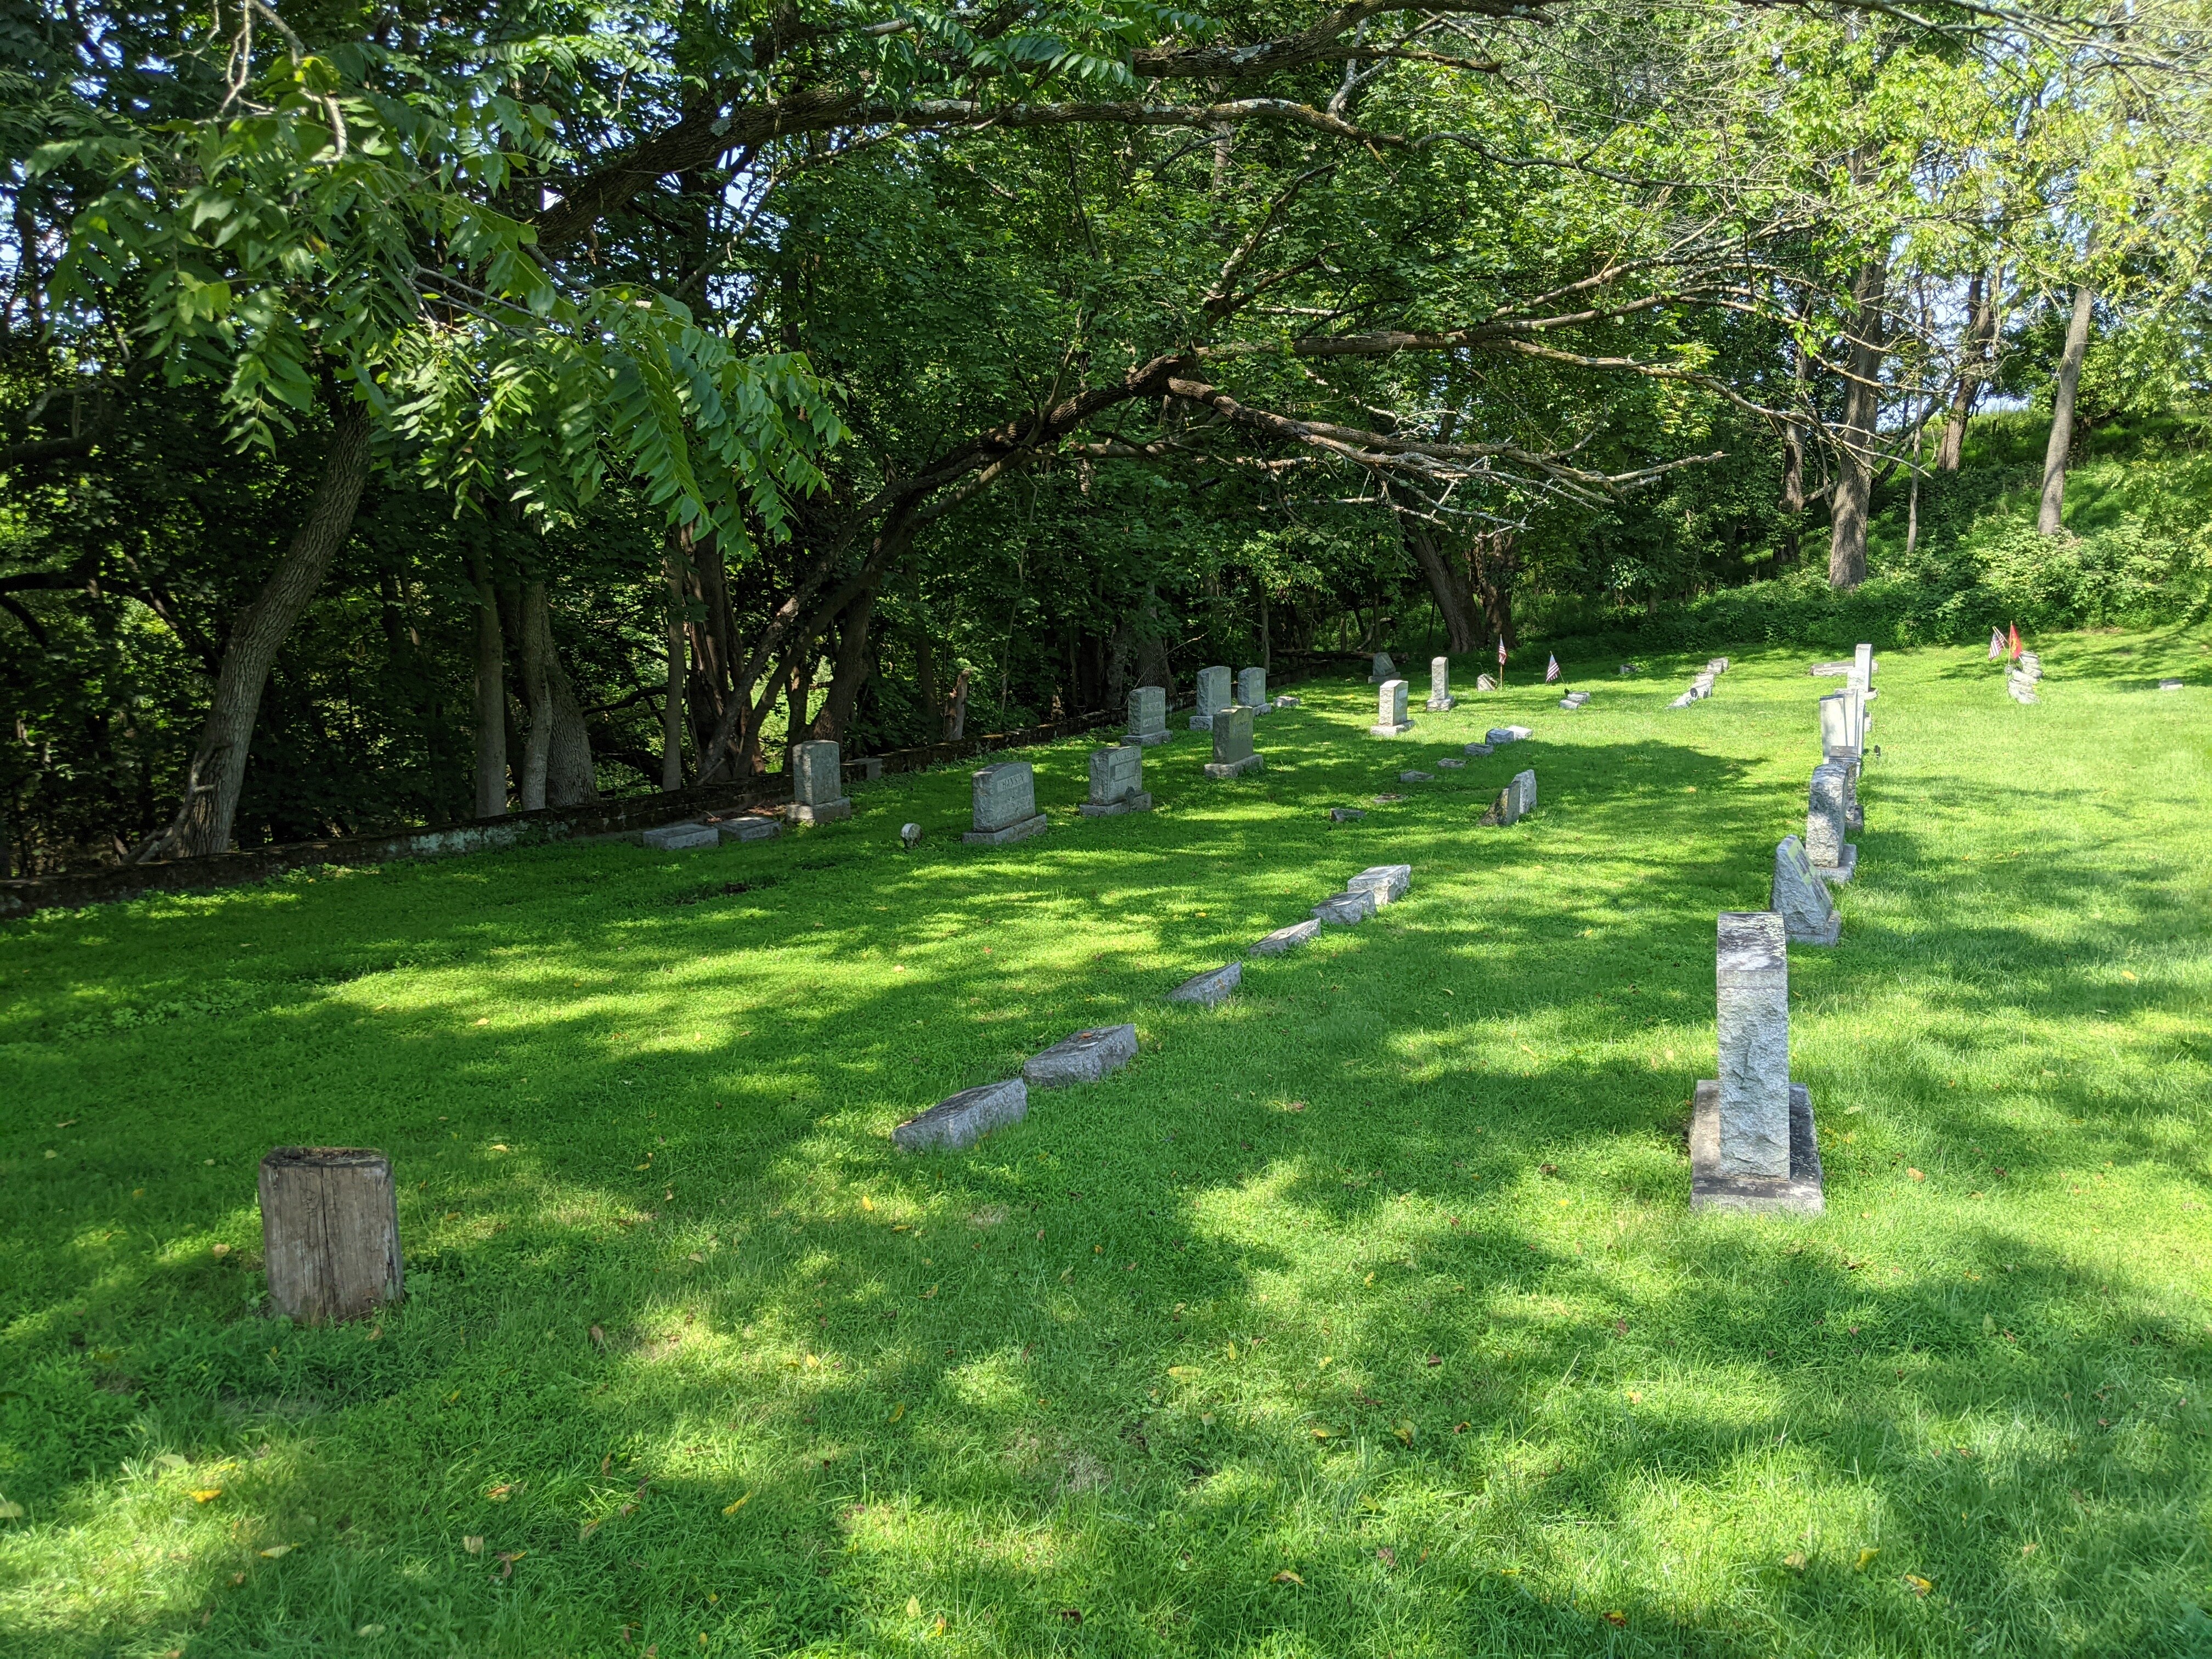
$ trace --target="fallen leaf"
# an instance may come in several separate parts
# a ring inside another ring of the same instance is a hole
[[[517,1483],[502,1483],[489,1489],[486,1493],[487,1500],[496,1503],[507,1502],[517,1487]]]
[[[504,1580],[511,1577],[514,1563],[526,1555],[530,1552],[524,1550],[509,1553],[501,1553],[495,1558],[502,1565],[499,1577]]]
[[[488,1026],[489,1023],[489,1018],[481,1018],[473,1023],[477,1027]]]
[[[278,1559],[292,1551],[296,1546],[290,1544],[281,1544],[260,1550],[258,1553],[264,1559]]]
[[[1324,1440],[1332,1437],[1333,1431],[1325,1426],[1316,1425],[1310,1431],[1312,1437],[1317,1440]]]
[[[1630,1404],[1640,1404],[1642,1398],[1640,1392],[1630,1391],[1626,1396]]]
[[[1392,1431],[1393,1434],[1403,1444],[1409,1447],[1413,1443],[1414,1435],[1414,1428],[1411,1421],[1401,1421]]]
[[[494,1152],[506,1152],[511,1150],[506,1143],[493,1143],[489,1149]]]
[[[1386,1546],[1376,1548],[1376,1556],[1387,1568],[1395,1568],[1398,1562],[1394,1551]]]
[[[1364,1285],[1372,1285],[1376,1274],[1371,1271],[1366,1274],[1363,1282]]]
[[[607,1340],[602,1326],[593,1322],[589,1328],[588,1332],[589,1340],[594,1346],[603,1349],[606,1346]]]
[[[1442,1356],[1433,1353],[1429,1353],[1425,1358],[1425,1363],[1427,1366],[1431,1367],[1440,1366],[1443,1363]]]
[[[1924,1597],[1933,1588],[1932,1582],[1927,1578],[1908,1573],[1903,1576],[1903,1581],[1917,1597]]]
[[[919,1618],[922,1610],[917,1596],[910,1596],[906,1605],[906,1615],[910,1618]]]
[[[888,1423],[896,1423],[901,1420],[905,1414],[907,1407],[903,1402],[898,1402],[894,1407],[888,1419]]]
[[[223,1489],[217,1487],[192,1490],[189,1495],[198,1503],[204,1504],[220,1497]]]
[[[2130,983],[2137,982],[2137,975],[2131,971],[2123,970],[2120,977]]]
[[[1926,1178],[1923,1172],[1916,1168],[1908,1167],[1906,1173],[1910,1178],[1917,1182],[1923,1182]]]
[[[380,1624],[371,1623],[357,1627],[356,1637],[362,1638],[371,1638],[384,1634],[385,1626]]]
[[[1783,1565],[1790,1571],[1796,1572],[1803,1572],[1807,1565],[1807,1558],[1802,1552],[1793,1552],[1783,1557]]]
[[[1324,1354],[1318,1361],[1317,1369],[1326,1368],[1329,1364],[1333,1363],[1333,1356]]]
[[[872,1212],[875,1207],[872,1199],[864,1195],[860,1200],[861,1208],[865,1211]]]
[[[703,1263],[704,1258],[702,1253],[694,1252],[688,1254],[687,1260],[694,1263]]]
[[[1271,1583],[1294,1584],[1304,1588],[1304,1581],[1297,1572],[1288,1570],[1283,1570],[1272,1577]]]
[[[227,1243],[217,1243],[210,1247],[210,1254],[217,1257],[221,1257],[228,1255],[232,1247]]]
[[[921,1299],[933,1299],[936,1297],[939,1286],[933,1283],[931,1287],[921,1294]]]
[[[732,1515],[749,1502],[750,1495],[749,1492],[725,1507],[721,1512],[726,1516]]]
[[[1628,1620],[1625,1612],[1617,1610],[1605,1612],[1602,1616],[1605,1620],[1617,1628],[1626,1628]]]
[[[1869,1565],[1881,1553],[1878,1547],[1865,1547],[1859,1550],[1853,1568],[1854,1571],[1863,1572]]]
[[[484,1540],[482,1535],[465,1535],[462,1540],[462,1544],[465,1553],[472,1556],[481,1554],[483,1549]]]
[[[155,1460],[163,1468],[174,1471],[179,1471],[188,1467],[188,1460],[180,1455],[173,1453],[166,1453],[159,1455]]]
[[[2025,1556],[2035,1553],[2038,1548],[2038,1544],[2032,1540],[2022,1545],[2021,1553]]]
[[[1084,1615],[1079,1609],[1071,1607],[1060,1610],[1060,1617],[1065,1622],[1079,1626],[1083,1621]]]
[[[1194,1376],[1200,1374],[1197,1367],[1179,1365],[1168,1367],[1167,1374],[1170,1377],[1182,1379]]]

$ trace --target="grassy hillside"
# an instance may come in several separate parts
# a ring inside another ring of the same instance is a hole
[[[1190,736],[1146,755],[1157,814],[1082,821],[1083,747],[1036,751],[1049,834],[1006,849],[963,848],[964,772],[869,788],[851,824],[696,854],[603,844],[292,879],[254,890],[36,918],[0,931],[0,1651],[30,1654],[726,1655],[2195,1654],[2212,1642],[2203,1532],[2212,1408],[2207,781],[2212,639],[2175,631],[2047,640],[2045,702],[2013,706],[1976,649],[1887,651],[1844,943],[1792,951],[1795,1065],[1821,1124],[1830,1213],[1810,1224],[1687,1214],[1686,1103],[1713,1063],[1714,915],[1764,904],[1773,842],[1802,821],[1819,690],[1797,652],[1741,659],[1709,703],[1669,712],[1688,659],[1629,682],[1571,659],[1597,698],[1574,716],[1535,687],[1469,701],[1395,742],[1366,738],[1372,692],[1346,682],[1261,723],[1262,777],[1209,785]],[[264,1316],[254,1163],[285,1142],[382,1146],[403,1181],[410,1302],[369,1328],[295,1329]],[[1028,1121],[958,1157],[894,1154],[891,1124],[1081,1026],[1126,1018],[1143,1034],[1139,1060],[1101,1086],[1036,1097]],[[1382,860],[1414,866],[1413,892],[1375,921],[1249,970],[1237,1000],[1211,1014],[1170,1009],[1164,994]],[[1420,785],[1395,778],[1511,720],[1537,738]],[[1488,794],[1533,764],[1542,806],[1511,830],[1474,826]]]

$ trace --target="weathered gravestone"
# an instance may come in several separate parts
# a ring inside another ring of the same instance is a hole
[[[1239,705],[1252,709],[1256,715],[1268,712],[1271,707],[1267,685],[1267,673],[1265,668],[1255,666],[1240,670],[1237,675],[1236,701]]]
[[[790,752],[795,797],[787,813],[791,821],[804,824],[824,823],[850,818],[853,811],[852,801],[842,794],[842,777],[838,743],[820,739],[793,745]]]
[[[1498,682],[1487,672],[1478,674],[1476,688],[1479,692],[1491,692],[1498,690]]]
[[[2159,681],[2158,689],[2161,691],[2177,691],[2184,689],[2185,682],[2179,678],[2163,678]]]
[[[1278,710],[1302,707],[1302,701],[1297,696],[1291,694],[1282,694],[1276,696],[1273,701],[1273,707]]]
[[[1026,1115],[1028,1089],[1024,1080],[1018,1078],[964,1091],[947,1098],[925,1112],[895,1127],[892,1136],[895,1146],[902,1151],[963,1150],[993,1130],[1022,1121]]]
[[[1132,690],[1129,700],[1129,724],[1124,741],[1143,747],[1168,742],[1172,735],[1166,726],[1166,692],[1163,687],[1140,686]]]
[[[884,761],[879,756],[846,760],[843,763],[844,771],[853,780],[864,781],[879,781],[884,775]]]
[[[1487,742],[1475,742],[1464,744],[1462,751],[1464,756],[1478,757],[1487,757],[1492,753],[1494,745]]]
[[[1370,684],[1380,684],[1395,677],[1396,672],[1391,659],[1387,653],[1377,652],[1372,655]]]
[[[1343,807],[1332,807],[1329,813],[1331,823],[1340,823],[1362,821],[1366,815],[1364,810]]]
[[[1227,1000],[1241,981],[1242,963],[1232,963],[1221,968],[1193,976],[1170,992],[1168,1000],[1173,1003],[1212,1007]]]
[[[1808,672],[1811,677],[1845,678],[1851,672],[1854,665],[1851,661],[1831,660],[1815,663],[1809,667]]]
[[[1372,916],[1377,908],[1375,893],[1365,890],[1349,890],[1332,896],[1313,908],[1310,914],[1316,921],[1334,925],[1355,925]]]
[[[1036,810],[1033,766],[1026,762],[1003,762],[975,771],[972,777],[973,828],[963,836],[963,842],[973,844],[1001,844],[1018,841],[1042,832],[1047,826],[1047,817]]]
[[[1783,917],[1789,941],[1824,945],[1837,944],[1842,923],[1826,882],[1816,872],[1802,842],[1795,836],[1784,837],[1777,848],[1770,898],[1771,909]]]
[[[1416,769],[1401,771],[1398,775],[1398,781],[1402,783],[1420,783],[1434,781],[1434,774]]]
[[[403,1297],[404,1276],[393,1176],[388,1156],[374,1149],[295,1146],[274,1148],[260,1161],[257,1188],[264,1231],[264,1259],[272,1310],[303,1325],[332,1322],[361,1316]]]
[[[1206,777],[1218,781],[1228,780],[1261,769],[1262,760],[1253,750],[1253,709],[1235,706],[1215,715],[1212,726],[1213,759],[1202,768]]]
[[[1589,701],[1591,694],[1586,691],[1574,691],[1568,694],[1561,700],[1559,706],[1564,710],[1571,711],[1577,710]]]
[[[1383,683],[1378,693],[1377,722],[1370,727],[1370,734],[1381,737],[1395,737],[1411,730],[1413,726],[1408,714],[1408,684],[1404,679],[1392,678]]]
[[[1094,750],[1089,758],[1089,799],[1079,805],[1079,813],[1090,817],[1152,810],[1153,799],[1142,787],[1143,748],[1132,743]]]
[[[1533,737],[1533,729],[1520,725],[1499,728],[1492,728],[1486,734],[1486,741],[1493,746],[1528,739]]]
[[[1138,1050],[1136,1027],[1129,1024],[1078,1031],[1025,1062],[1022,1079],[1030,1087],[1051,1088],[1097,1081],[1107,1073],[1119,1069],[1134,1057]]]
[[[748,814],[718,821],[713,825],[723,842],[748,842],[774,838],[781,835],[781,823],[776,819]]]
[[[1189,718],[1188,728],[1192,730],[1211,730],[1216,716],[1234,705],[1231,670],[1226,665],[1215,665],[1201,669],[1197,677],[1197,709]]]
[[[1875,668],[1872,644],[1862,641],[1855,647],[1854,664],[1863,682],[1869,687],[1872,687]]]
[[[1318,934],[1322,924],[1319,920],[1311,918],[1273,931],[1254,944],[1248,951],[1248,956],[1268,956],[1280,954],[1309,942]]]
[[[1346,884],[1346,892],[1365,891],[1372,894],[1376,908],[1385,907],[1403,896],[1409,890],[1411,866],[1408,863],[1370,867],[1350,878]]]
[[[639,839],[645,847],[653,850],[686,850],[718,845],[722,838],[716,827],[696,822],[686,822],[649,828],[640,833]]]
[[[1817,1214],[1823,1211],[1822,1179],[1808,1091],[1789,1080],[1787,954],[1784,919],[1773,912],[1721,914],[1717,927],[1717,1001],[1719,1077],[1696,1084],[1691,1133],[1692,1207]]]
[[[1683,708],[1692,707],[1699,700],[1695,693],[1686,691],[1674,698],[1668,706],[1673,708]]]
[[[1848,690],[1823,696],[1819,701],[1820,742],[1825,757],[1830,761],[1844,760],[1857,762],[1861,757],[1857,737],[1852,715],[1850,696]]]
[[[1498,795],[1492,806],[1479,821],[1480,826],[1501,827],[1512,825],[1535,807],[1537,794],[1536,776],[1532,769],[1516,775]]]
[[[1724,657],[1717,657],[1708,660],[1705,672],[1715,676],[1727,672],[1729,666],[1729,659]]]
[[[1448,657],[1439,656],[1432,659],[1431,665],[1431,690],[1425,706],[1428,712],[1446,712],[1455,707],[1455,702],[1449,690],[1449,665]]]
[[[1435,763],[1440,769],[1457,769],[1465,768],[1466,761],[1462,757],[1444,757],[1437,760]]]
[[[1858,850],[1845,839],[1850,830],[1850,805],[1854,793],[1849,765],[1826,762],[1813,771],[1809,790],[1807,827],[1803,847],[1813,869],[1827,883],[1849,882],[1854,872]]]

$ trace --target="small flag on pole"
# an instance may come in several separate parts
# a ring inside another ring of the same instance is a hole
[[[2008,627],[2009,657],[2016,660],[2021,653],[2023,647],[2015,623]]]
[[[1551,654],[1548,659],[1545,678],[1546,684],[1556,683],[1560,678],[1560,671],[1555,654]]]
[[[1992,662],[1996,662],[2004,656],[2006,650],[2006,641],[2002,632],[1993,628],[1989,647],[1988,659]]]
[[[1502,674],[1507,660],[1507,647],[1502,634],[1498,639],[1497,656],[1499,669]]]

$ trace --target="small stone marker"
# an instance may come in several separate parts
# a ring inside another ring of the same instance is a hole
[[[1493,751],[1493,745],[1487,742],[1474,742],[1463,746],[1462,754],[1468,757],[1480,757],[1491,755]]]
[[[1401,772],[1398,775],[1398,781],[1402,783],[1420,783],[1434,781],[1434,774],[1417,769],[1407,769]]]
[[[1227,1000],[1241,981],[1242,963],[1231,963],[1221,968],[1193,976],[1170,992],[1168,1000],[1173,1003],[1212,1007]]]
[[[1387,906],[1408,890],[1412,867],[1408,863],[1370,867],[1350,878],[1345,886],[1347,892],[1366,891],[1372,894],[1377,908]]]
[[[1297,696],[1285,693],[1278,696],[1274,698],[1273,706],[1278,710],[1302,706],[1301,700]]]
[[[2022,704],[2034,704],[2039,702],[2039,698],[2032,688],[2017,681],[2008,683],[2008,690],[2013,700]]]
[[[792,821],[805,824],[824,823],[850,818],[853,810],[852,802],[842,793],[842,780],[839,746],[835,741],[819,740],[795,744],[790,752],[795,795],[787,814]]]
[[[1004,762],[980,769],[972,775],[973,828],[962,837],[968,844],[1001,844],[1018,841],[1042,832],[1047,826],[1047,818],[1035,808],[1033,766],[1027,762]]]
[[[1119,1069],[1134,1057],[1138,1050],[1137,1030],[1132,1023],[1078,1031],[1025,1062],[1022,1078],[1029,1087],[1052,1088],[1098,1081],[1106,1073]]]
[[[1559,706],[1564,710],[1571,711],[1578,709],[1589,701],[1590,694],[1583,691],[1570,692],[1561,700]]]
[[[1628,676],[1640,673],[1642,670],[1639,665],[1631,662],[1626,662],[1620,665],[1616,673],[1620,676]]]
[[[909,822],[901,826],[900,837],[902,847],[910,849],[918,845],[923,836],[921,828],[918,823]]]
[[[1377,652],[1372,657],[1370,683],[1378,684],[1384,683],[1396,676],[1396,671],[1391,659],[1387,653]]]
[[[1841,919],[1834,906],[1827,883],[1816,872],[1802,842],[1795,836],[1784,837],[1777,848],[1770,897],[1771,910],[1783,917],[1787,938],[1792,942],[1826,945],[1836,945],[1840,934]]]
[[[1826,762],[1813,771],[1808,796],[1808,811],[1803,848],[1812,869],[1827,883],[1849,882],[1854,871],[1857,849],[1847,842],[1852,789],[1850,771],[1846,765]]]
[[[1376,722],[1369,728],[1370,734],[1380,737],[1395,737],[1413,729],[1408,713],[1408,684],[1404,679],[1393,678],[1383,683],[1379,691]]]
[[[1152,810],[1153,798],[1142,788],[1142,747],[1131,743],[1092,750],[1089,759],[1090,799],[1078,806],[1079,813],[1089,817]]]
[[[1449,659],[1443,655],[1432,659],[1431,665],[1431,690],[1425,706],[1428,712],[1446,712],[1455,707],[1455,701],[1450,694],[1449,681]]]
[[[2159,683],[2158,689],[2162,691],[2177,691],[2184,689],[2185,682],[2178,678],[2162,678]]]
[[[1486,734],[1487,742],[1493,746],[1528,739],[1533,737],[1533,730],[1525,726],[1514,726],[1502,728],[1492,728]]]
[[[274,1311],[302,1324],[320,1324],[359,1317],[403,1297],[404,1276],[393,1177],[389,1157],[375,1149],[291,1146],[274,1148],[261,1160],[257,1176],[268,1290]]]
[[[1476,688],[1479,692],[1492,692],[1498,690],[1498,684],[1493,677],[1486,672],[1478,675]]]
[[[1267,689],[1267,676],[1265,668],[1255,666],[1240,670],[1237,675],[1236,701],[1239,705],[1251,708],[1256,715],[1268,712],[1271,707]]]
[[[1822,1178],[1808,1090],[1789,1081],[1786,933],[1782,915],[1765,913],[1722,913],[1717,927],[1717,999],[1719,1077],[1696,1085],[1691,1136],[1692,1176],[1691,1207],[1819,1214],[1823,1210]]]
[[[782,826],[778,820],[754,815],[746,815],[720,821],[714,826],[721,842],[749,842],[775,838],[780,836]]]
[[[1312,908],[1311,916],[1321,922],[1340,925],[1355,925],[1372,916],[1377,908],[1375,895],[1370,891],[1349,890],[1327,898]]]
[[[1340,823],[1362,820],[1366,815],[1364,810],[1343,807],[1331,808],[1329,815],[1332,822]]]
[[[879,781],[884,775],[884,762],[878,756],[844,761],[843,769],[851,778],[864,781]]]
[[[1309,919],[1273,931],[1249,947],[1247,956],[1269,956],[1281,954],[1309,942],[1318,934],[1322,923],[1316,919]]]
[[[1132,690],[1129,700],[1129,724],[1124,741],[1141,746],[1148,746],[1169,741],[1172,735],[1166,726],[1166,692],[1163,687],[1142,685]]]
[[[1729,665],[1729,659],[1724,657],[1717,657],[1708,660],[1705,672],[1716,676],[1728,672]]]
[[[1225,665],[1214,665],[1200,670],[1197,678],[1197,710],[1189,717],[1188,730],[1211,730],[1215,718],[1223,711],[1235,706],[1231,669]]]
[[[940,1150],[955,1151],[965,1149],[992,1131],[1022,1121],[1026,1115],[1028,1089],[1024,1080],[1018,1078],[961,1091],[895,1127],[892,1136],[895,1146],[904,1151]]]
[[[722,838],[716,827],[696,822],[687,822],[648,829],[641,832],[640,838],[644,846],[653,850],[686,850],[718,845]]]
[[[1813,664],[1808,671],[1810,676],[1842,678],[1850,675],[1855,664],[1850,661],[1832,660]]]
[[[1692,706],[1698,699],[1695,692],[1684,692],[1674,699],[1668,706],[1673,708],[1682,708]]]
[[[1445,757],[1438,759],[1434,763],[1440,769],[1456,769],[1464,768],[1467,761],[1462,757]]]
[[[1261,768],[1262,759],[1253,749],[1254,709],[1242,706],[1227,708],[1216,714],[1212,721],[1213,759],[1202,768],[1209,779],[1224,781]]]

